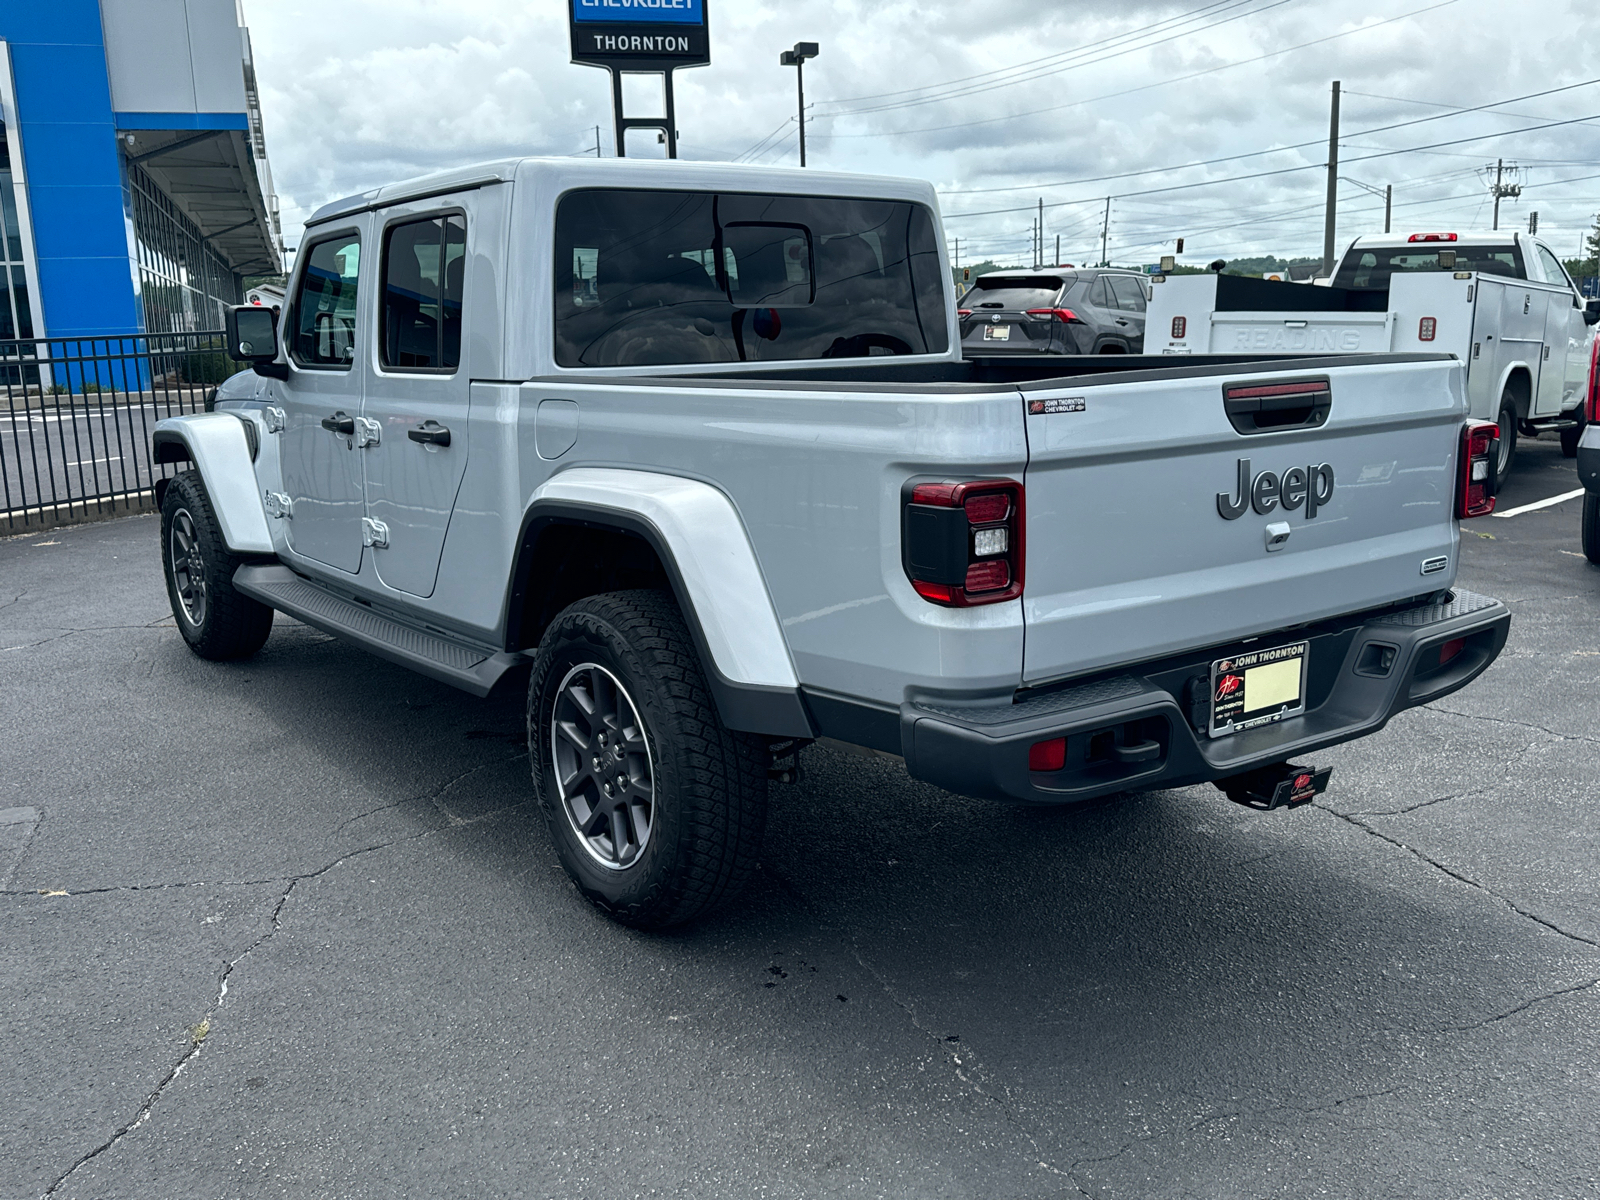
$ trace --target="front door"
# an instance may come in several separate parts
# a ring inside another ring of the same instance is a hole
[[[286,327],[289,378],[274,389],[287,418],[281,441],[282,480],[291,503],[287,534],[292,553],[343,571],[357,573],[361,564],[362,464],[356,421],[361,409],[362,381],[357,365],[360,321],[361,236],[358,228],[317,239],[300,252],[303,261]]]
[[[433,595],[446,531],[468,459],[469,379],[462,361],[463,298],[469,233],[464,212],[432,205],[410,205],[383,215],[377,342],[368,362],[363,418],[379,440],[366,453],[366,510],[375,530],[374,559],[379,577],[386,586],[423,598]]]

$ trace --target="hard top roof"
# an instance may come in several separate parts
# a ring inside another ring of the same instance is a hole
[[[914,179],[789,168],[677,160],[553,158],[524,157],[496,160],[457,168],[389,184],[331,202],[317,209],[306,222],[308,227],[346,215],[426,197],[542,176],[559,188],[595,186],[771,191],[796,194],[916,200],[938,209],[933,185]]]

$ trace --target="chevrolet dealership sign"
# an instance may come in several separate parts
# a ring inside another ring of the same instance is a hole
[[[570,0],[572,58],[574,62],[631,69],[661,69],[709,64],[710,59],[706,8],[709,0]]]

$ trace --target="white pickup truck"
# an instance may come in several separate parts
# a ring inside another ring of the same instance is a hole
[[[161,555],[179,633],[201,658],[239,659],[257,651],[279,611],[476,696],[514,679],[527,688],[530,765],[557,851],[577,886],[604,910],[634,925],[672,925],[734,895],[756,865],[770,771],[789,775],[797,745],[823,737],[902,757],[910,774],[968,795],[1046,804],[1213,780],[1230,798],[1261,808],[1308,803],[1328,779],[1301,756],[1378,731],[1394,714],[1470,684],[1503,648],[1511,615],[1500,602],[1455,588],[1461,519],[1491,511],[1495,426],[1468,422],[1460,364],[1440,354],[1278,358],[1091,356],[964,362],[934,189],[918,181],[708,164],[557,159],[501,161],[389,186],[324,206],[308,222],[282,314],[247,305],[230,314],[229,350],[255,366],[221,385],[212,412],[164,419],[153,433],[157,461],[190,465],[161,482]]]
[[[1470,415],[1500,424],[1498,478],[1504,478],[1514,455],[1517,435],[1558,430],[1567,456],[1574,454],[1583,420],[1581,403],[1589,361],[1590,328],[1600,319],[1600,300],[1584,301],[1553,252],[1537,238],[1514,232],[1367,235],[1355,240],[1339,262],[1328,286],[1309,287],[1220,274],[1156,277],[1147,317],[1146,352],[1164,354],[1349,354],[1429,351],[1453,354],[1465,364]]]

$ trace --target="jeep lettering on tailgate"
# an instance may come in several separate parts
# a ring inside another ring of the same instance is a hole
[[[1232,498],[1225,492],[1218,493],[1216,498],[1219,514],[1226,520],[1238,519],[1249,507],[1264,516],[1280,504],[1287,511],[1294,511],[1304,503],[1308,520],[1316,517],[1319,508],[1328,504],[1334,490],[1334,470],[1329,463],[1288,468],[1281,477],[1268,470],[1251,477],[1251,459],[1239,459],[1236,493]]]

